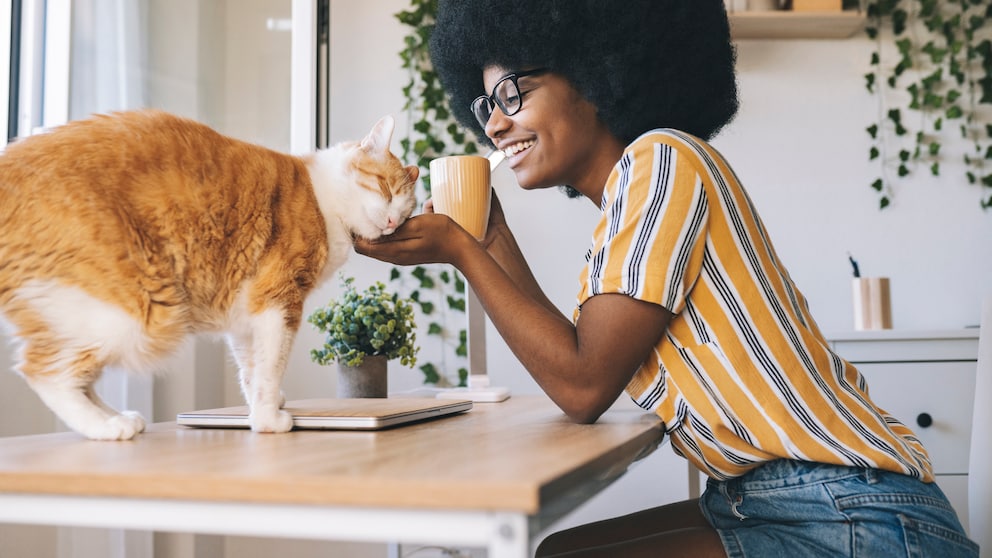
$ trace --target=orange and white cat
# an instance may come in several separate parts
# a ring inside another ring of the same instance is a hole
[[[42,400],[67,426],[91,439],[128,440],[144,429],[144,419],[135,412],[119,413],[100,400],[92,387],[106,366],[137,372],[148,371],[176,351],[189,335],[200,332],[224,333],[239,367],[242,392],[250,408],[252,430],[263,432],[290,431],[293,419],[282,407],[281,381],[307,294],[339,268],[352,250],[353,236],[373,238],[392,233],[413,211],[418,167],[403,165],[388,149],[393,129],[393,118],[383,117],[361,142],[346,142],[299,158],[226,137],[199,123],[157,111],[134,111],[94,117],[13,143],[0,158],[0,316],[19,345],[16,368]]]

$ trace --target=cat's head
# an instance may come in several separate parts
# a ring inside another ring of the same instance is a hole
[[[415,185],[420,171],[415,165],[405,166],[389,149],[394,123],[393,117],[385,116],[377,122],[367,136],[359,142],[343,142],[315,154],[308,163],[318,201],[325,215],[336,215],[352,235],[371,239],[390,234],[410,216],[416,205]]]

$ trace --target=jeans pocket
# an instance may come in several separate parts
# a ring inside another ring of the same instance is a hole
[[[941,525],[908,517],[900,514],[899,519],[902,526],[906,543],[908,558],[928,558],[932,557],[951,558],[977,558],[979,549],[978,545],[957,531]]]

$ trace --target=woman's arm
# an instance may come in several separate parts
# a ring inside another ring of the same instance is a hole
[[[571,419],[580,422],[593,422],[614,402],[666,329],[671,314],[660,306],[617,294],[593,296],[584,304],[579,320],[574,324],[551,304],[539,289],[540,296],[535,296],[536,283],[513,240],[496,229],[488,250],[446,216],[427,214],[410,219],[392,235],[374,241],[356,240],[356,251],[394,264],[451,263],[463,274],[478,296],[490,319],[515,355],[542,388]]]
[[[519,287],[535,300],[554,312],[558,311],[557,307],[550,301],[538,283],[520,249],[512,232],[507,225],[500,203],[495,193],[492,194],[492,204],[486,238],[481,242],[487,251]]]

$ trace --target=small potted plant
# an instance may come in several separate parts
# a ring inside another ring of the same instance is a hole
[[[360,292],[354,287],[354,277],[342,278],[343,296],[314,311],[308,318],[308,322],[326,335],[323,348],[311,350],[311,360],[324,366],[336,361],[339,367],[338,380],[338,397],[387,397],[387,360],[399,359],[401,364],[411,367],[415,365],[417,351],[413,307],[410,301],[388,292],[380,281]]]

